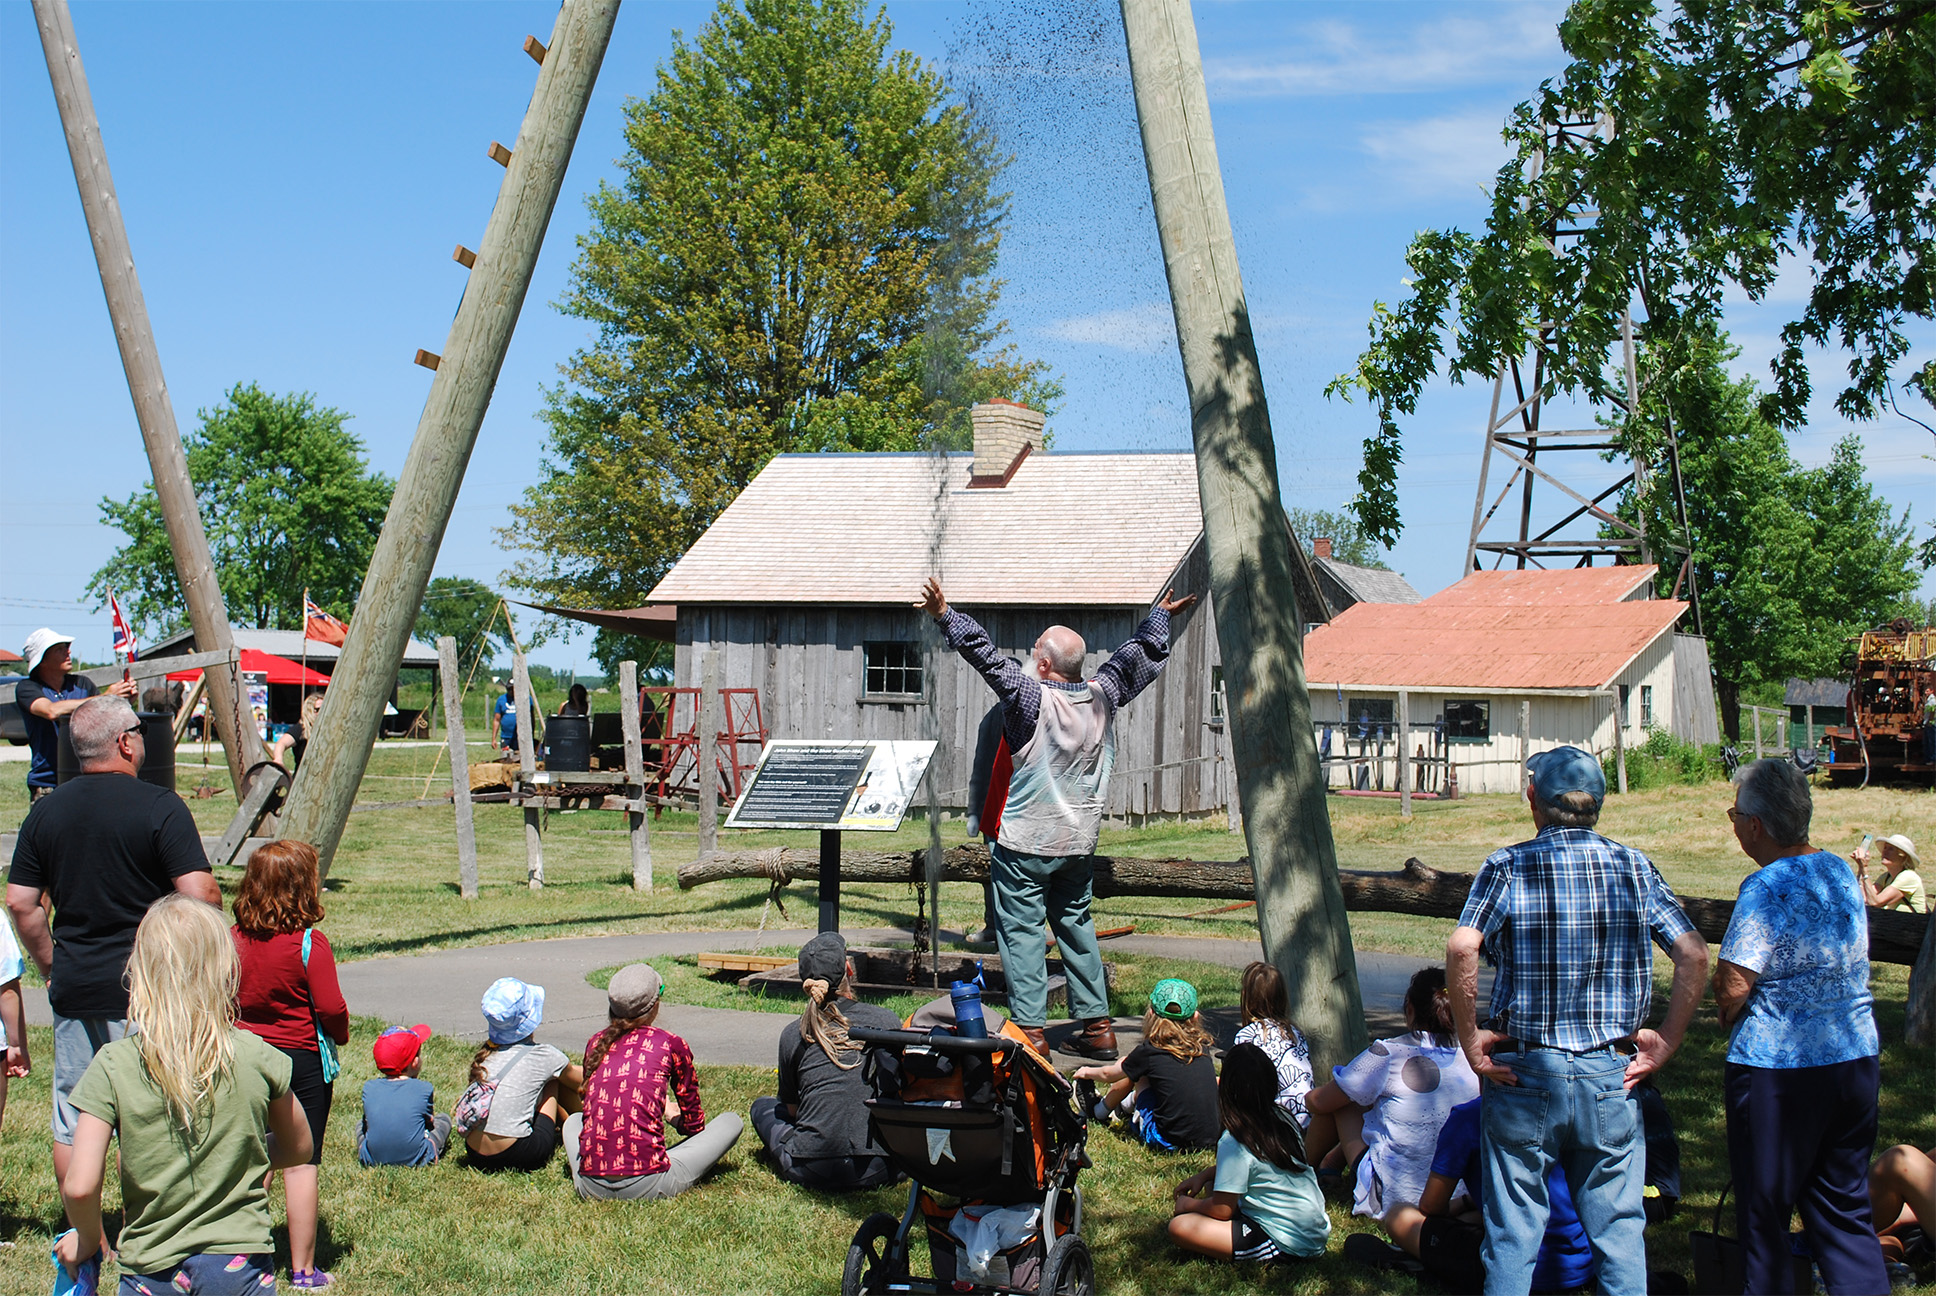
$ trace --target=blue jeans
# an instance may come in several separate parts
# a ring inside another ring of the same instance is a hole
[[[1060,946],[1071,1016],[1081,1021],[1110,1016],[1103,965],[1091,914],[1093,867],[1090,856],[1043,857],[1013,852],[997,843],[991,846],[991,875],[997,924],[997,939],[1008,989],[1010,1017],[1020,1026],[1040,1028],[1047,1024],[1048,975],[1045,921],[1053,928]]]
[[[1528,1293],[1549,1213],[1547,1175],[1555,1161],[1563,1168],[1579,1217],[1599,1261],[1598,1291],[1603,1296],[1643,1296],[1647,1289],[1644,1204],[1645,1146],[1637,1103],[1624,1089],[1625,1056],[1610,1049],[1579,1055],[1545,1049],[1493,1055],[1517,1075],[1518,1085],[1484,1083],[1481,1146],[1484,1234],[1481,1252],[1487,1296]]]
[[[266,1296],[277,1289],[273,1254],[247,1255],[205,1253],[189,1256],[175,1269],[153,1275],[122,1274],[117,1296]]]

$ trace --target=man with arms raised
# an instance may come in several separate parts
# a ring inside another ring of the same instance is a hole
[[[125,1034],[129,1000],[124,975],[138,925],[152,902],[175,890],[219,907],[222,901],[189,809],[174,792],[137,779],[145,754],[142,723],[119,695],[89,698],[71,712],[70,733],[82,773],[33,804],[20,830],[8,877],[7,904],[24,947],[46,981],[54,1022],[53,1129],[56,1182],[65,1178],[77,1117],[69,1099],[97,1050]],[[43,901],[52,900],[51,924]]]
[[[1093,854],[1098,839],[1114,757],[1115,713],[1155,679],[1169,653],[1169,616],[1195,605],[1196,595],[1161,600],[1122,647],[1087,681],[1082,679],[1084,640],[1068,627],[1052,626],[1037,639],[1028,666],[999,654],[986,632],[973,618],[949,606],[937,580],[929,578],[918,606],[936,620],[947,643],[991,683],[1003,707],[1003,731],[1013,756],[1013,770],[997,839],[990,847],[997,933],[1013,1019],[1046,1058],[1047,982],[1045,919],[1055,930],[1067,980],[1070,1011],[1083,1028],[1066,1050],[1101,1061],[1118,1057],[1101,958],[1091,915]]]
[[[1662,1066],[1678,1048],[1704,990],[1709,948],[1647,857],[1594,832],[1606,790],[1599,760],[1575,747],[1560,747],[1531,757],[1527,795],[1537,836],[1490,855],[1476,877],[1448,949],[1448,980],[1459,1041],[1483,1084],[1480,1145],[1484,1233],[1481,1254],[1488,1296],[1528,1293],[1549,1214],[1548,1169],[1560,1164],[1599,1266],[1598,1291],[1605,1296],[1640,1296],[1647,1291],[1643,1205],[1645,1146],[1633,1085]],[[1670,1001],[1659,1031],[1644,1028],[1652,996],[1652,944],[1667,950],[1675,969]],[[1475,1002],[1480,951],[1496,968],[1489,1029],[1480,1029]]]
[[[30,675],[16,687],[15,704],[21,711],[31,753],[27,778],[30,802],[52,793],[57,781],[58,722],[99,691],[89,678],[69,672],[71,639],[47,627],[30,634],[22,653]],[[137,686],[127,679],[110,684],[108,692],[116,697],[133,698]]]

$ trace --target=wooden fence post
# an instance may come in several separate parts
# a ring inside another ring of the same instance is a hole
[[[1522,699],[1519,708],[1518,722],[1519,726],[1519,758],[1521,766],[1521,793],[1523,793],[1528,771],[1530,756],[1530,700]]]
[[[650,892],[653,888],[653,867],[649,829],[644,811],[645,783],[643,766],[637,662],[628,660],[620,663],[620,689],[622,712],[622,739],[625,751],[625,770],[629,786],[628,794],[636,807],[628,812],[628,833],[635,891]]]
[[[460,895],[466,899],[475,899],[478,894],[478,870],[461,687],[455,637],[443,636],[438,639],[437,646],[452,777],[453,802],[460,869]]]
[[[1409,692],[1401,688],[1397,695],[1397,717],[1398,745],[1396,770],[1400,793],[1401,816],[1408,819],[1413,815],[1410,755],[1409,711]]]
[[[535,703],[525,658],[521,650],[514,650],[514,686],[516,694],[515,716],[519,746],[519,783],[522,798],[530,798],[535,792],[535,748],[537,740],[533,723],[533,708]],[[539,891],[544,883],[541,809],[526,802],[523,815],[527,856],[527,876],[529,889]]]
[[[708,856],[717,850],[719,784],[717,762],[718,734],[721,726],[720,713],[719,650],[710,648],[705,652],[701,665],[701,701],[698,724],[698,848],[700,857]]]
[[[1625,757],[1623,717],[1621,713],[1619,696],[1616,690],[1611,696],[1613,713],[1614,747],[1616,759],[1617,789],[1619,793],[1624,794],[1628,791],[1627,767]]]

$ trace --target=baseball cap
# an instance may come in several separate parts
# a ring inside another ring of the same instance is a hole
[[[408,1068],[418,1058],[422,1044],[430,1038],[433,1030],[426,1024],[420,1024],[412,1027],[394,1026],[383,1031],[373,1043],[372,1050],[374,1060],[379,1070],[387,1076],[395,1076]]]
[[[26,669],[30,674],[38,668],[47,650],[58,644],[72,644],[73,636],[64,635],[50,628],[41,627],[30,634],[23,649]]]
[[[1179,1021],[1186,1021],[1196,1014],[1198,1007],[1198,991],[1188,982],[1178,978],[1167,978],[1158,982],[1151,991],[1149,999],[1150,1008],[1160,1016]]]
[[[1597,807],[1604,801],[1606,786],[1604,771],[1598,759],[1577,747],[1562,746],[1531,756],[1526,767],[1541,801],[1557,805],[1559,797],[1569,792],[1580,791],[1589,794]]]
[[[541,1022],[545,993],[543,987],[525,983],[515,977],[503,977],[491,984],[482,998],[481,1009],[487,1023],[489,1041],[500,1046],[513,1044],[531,1035]]]
[[[642,1017],[658,1003],[662,986],[661,976],[649,964],[637,963],[620,969],[613,977],[608,986],[608,1009],[610,1017],[617,1019]]]
[[[823,932],[814,937],[802,947],[799,959],[799,969],[802,980],[818,979],[827,981],[831,987],[837,987],[846,974],[847,948],[845,941],[837,932]]]

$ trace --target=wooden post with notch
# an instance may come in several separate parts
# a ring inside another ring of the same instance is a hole
[[[33,9],[82,205],[174,563],[199,651],[232,652],[233,637],[162,369],[66,0],[34,0]],[[248,799],[245,774],[266,764],[269,756],[251,715],[246,714],[233,673],[205,670],[210,715],[224,749],[238,802]],[[269,769],[263,775],[279,782],[282,773]]]
[[[1397,695],[1397,727],[1398,743],[1396,771],[1399,786],[1401,816],[1408,819],[1413,815],[1410,751],[1409,706],[1409,692],[1401,688]]]
[[[313,843],[327,871],[367,762],[457,496],[523,304],[619,7],[619,0],[564,0],[503,181],[437,368],[342,647],[331,690],[289,799],[283,830]]]
[[[645,813],[645,784],[642,749],[637,662],[628,660],[620,663],[620,694],[627,794],[635,807],[628,811],[628,834],[635,891],[650,892],[653,888],[653,865],[649,829]]]
[[[698,744],[698,815],[699,853],[701,859],[717,850],[719,782],[718,759],[718,734],[721,727],[718,649],[707,649],[701,665],[701,694],[697,736]]]
[[[538,795],[535,779],[535,750],[538,739],[533,722],[534,696],[523,651],[514,649],[515,723],[519,746],[519,796],[525,802],[523,810],[525,840],[527,849],[527,877],[529,888],[534,891],[542,889],[544,876],[541,809],[528,801]]]
[[[478,867],[462,696],[456,640],[450,636],[442,636],[437,644],[452,777],[453,801],[460,870],[460,895],[466,899],[475,899],[478,894]]]
[[[1304,559],[1286,520],[1278,483],[1276,452],[1220,171],[1194,24],[1188,0],[1120,0],[1142,141],[1187,388],[1210,570],[1209,611],[1214,610],[1226,683],[1227,713],[1265,954],[1286,978],[1292,1016],[1311,1039],[1315,1064],[1342,1063],[1369,1043],[1303,667],[1296,567]]]

